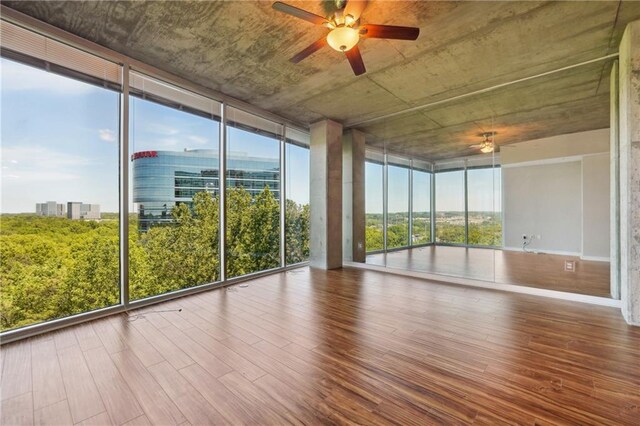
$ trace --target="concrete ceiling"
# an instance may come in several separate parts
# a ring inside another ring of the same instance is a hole
[[[640,1],[541,2],[411,2],[371,1],[362,18],[363,22],[394,25],[420,26],[422,35],[414,42],[368,39],[359,44],[368,72],[356,78],[343,55],[327,47],[294,66],[287,59],[324,35],[327,30],[272,10],[270,1],[179,2],[3,1],[3,4],[75,34],[159,68],[304,124],[328,117],[347,125],[479,90],[615,53],[626,23],[640,18]],[[467,146],[479,142],[479,131],[498,130],[497,143],[504,144],[566,133],[609,127],[609,74],[612,61],[602,61],[460,100],[356,126],[367,134],[367,144],[432,160],[474,154]],[[322,2],[292,0],[287,3],[325,16]]]

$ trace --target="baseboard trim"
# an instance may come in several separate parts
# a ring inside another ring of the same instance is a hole
[[[344,262],[342,266],[345,266],[357,268],[422,279],[444,283],[461,285],[486,289],[518,293],[583,303],[616,308],[622,308],[622,301],[608,298],[557,291],[510,284],[495,283],[493,282],[433,274],[424,272],[397,269],[363,263],[353,262]]]
[[[610,258],[609,257],[589,256],[580,256],[581,260],[590,261],[606,262],[610,262]]]
[[[529,253],[540,254],[547,254],[567,256],[577,257],[581,257],[581,253],[579,252],[561,251],[557,250],[553,250],[539,249],[535,247],[528,246],[525,251]],[[515,247],[509,246],[507,247],[498,248],[505,251],[525,252],[522,247]]]

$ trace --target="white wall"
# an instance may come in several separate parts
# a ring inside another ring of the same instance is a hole
[[[583,183],[583,217],[582,232],[583,238],[582,257],[586,259],[608,260],[610,251],[610,187],[609,183],[610,177],[609,171],[610,167],[610,161],[608,152],[603,154],[591,155],[583,157],[582,179]]]
[[[500,151],[500,158],[501,164],[523,163],[524,162],[556,159],[568,157],[609,152],[610,146],[609,129],[601,129],[592,131],[573,133],[501,146]]]
[[[580,160],[563,162],[520,166],[502,166],[504,228],[503,232],[504,244],[506,248],[521,248],[523,240],[522,235],[540,235],[529,246],[531,250],[564,253],[580,256],[582,241],[582,169]]]
[[[576,133],[529,141],[501,147],[503,194],[503,239],[505,248],[522,249],[522,235],[540,235],[540,239],[534,239],[529,247],[533,250],[546,252],[570,254],[593,260],[609,260],[609,129]]]

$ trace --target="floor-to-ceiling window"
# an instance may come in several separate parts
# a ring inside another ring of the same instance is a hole
[[[412,230],[411,241],[412,245],[426,244],[431,242],[431,188],[432,173],[421,169],[414,166],[412,173]]]
[[[0,25],[2,52],[1,66],[2,227],[0,231],[1,264],[0,325],[4,337],[17,338],[31,332],[20,327],[106,308],[116,311],[153,302],[152,297],[207,284],[216,284],[229,278],[307,261],[309,256],[309,133],[293,126],[273,122],[209,98],[206,91],[190,84],[158,79],[150,67],[131,67],[126,57],[122,66],[1,20]],[[67,319],[63,323],[91,318],[104,312]],[[284,200],[280,190],[286,185],[287,196]],[[284,169],[291,169],[287,181]],[[220,179],[223,168],[227,179]]]
[[[298,263],[309,260],[310,218],[309,191],[310,179],[310,166],[309,135],[286,128],[286,150],[285,154],[286,162],[286,178],[285,237],[286,241],[285,248],[285,260],[287,265]]]
[[[502,231],[500,181],[501,171],[499,167],[482,167],[478,168],[468,168],[467,173],[468,221],[468,245],[500,246],[502,239]]]
[[[388,157],[387,174],[387,225],[386,229],[387,233],[387,249],[399,248],[409,246],[409,183],[410,169],[408,166],[408,161],[400,158]]]
[[[220,103],[132,71],[130,79],[130,170],[129,267],[130,296],[132,300],[139,299],[220,280],[219,247],[219,161],[218,152],[220,128]]]
[[[226,118],[227,126],[226,169],[226,254],[227,278],[234,277],[275,268],[281,265],[280,260],[280,144],[283,137],[283,129],[281,125],[257,117],[235,108],[227,108]]]
[[[64,57],[71,52],[81,59],[91,56],[65,46],[51,45],[61,55],[50,54],[46,61],[39,57],[28,57],[11,50],[11,36],[24,31],[3,23],[4,36],[1,66],[1,196],[0,269],[0,330],[7,330],[120,304],[119,255],[119,200],[118,183],[120,67],[93,57],[93,74],[82,68],[73,71],[64,67]],[[27,32],[21,35],[22,45],[34,52],[46,51],[37,47],[45,40],[30,38]]]
[[[383,187],[383,179],[384,167],[382,162],[382,158],[368,158],[365,164],[365,190],[366,238],[366,251],[370,252],[384,249],[384,225],[383,208],[384,204]],[[374,156],[374,154],[367,153],[368,157]]]
[[[458,170],[444,171],[435,174],[435,226],[436,230],[435,243],[465,244],[465,173],[463,169]]]

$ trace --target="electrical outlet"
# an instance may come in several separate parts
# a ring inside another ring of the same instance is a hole
[[[575,268],[576,264],[575,261],[569,260],[565,260],[564,265],[564,271],[571,272],[575,272]]]

